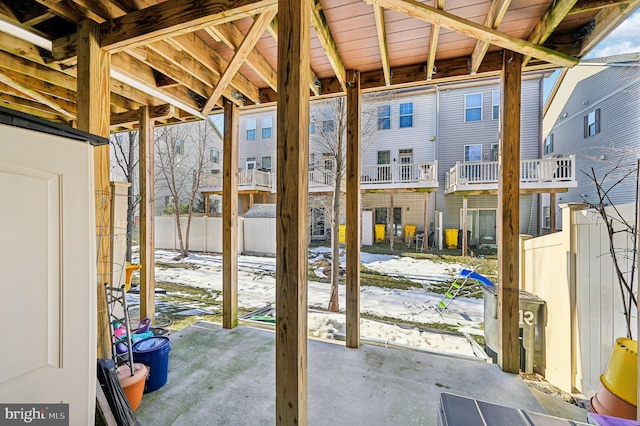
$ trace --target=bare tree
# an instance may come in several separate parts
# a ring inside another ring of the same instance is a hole
[[[596,210],[604,222],[606,227],[608,237],[609,251],[617,280],[625,318],[628,338],[632,339],[632,326],[631,322],[633,315],[638,306],[634,288],[634,278],[636,271],[638,253],[637,249],[638,199],[639,190],[638,185],[640,173],[640,160],[637,160],[635,168],[624,167],[622,163],[617,163],[609,170],[600,175],[593,166],[588,173],[583,171],[596,187],[597,199],[595,203],[584,200],[590,207]],[[628,181],[635,177],[636,192],[635,205],[635,217],[632,223],[621,214],[612,199],[611,194],[618,187],[628,184]],[[616,234],[626,234],[631,241],[631,249],[616,246]],[[623,262],[630,266],[629,270],[620,266]]]
[[[186,257],[189,252],[189,238],[191,221],[197,199],[200,178],[207,159],[207,149],[211,144],[214,136],[212,128],[204,121],[163,127],[157,130],[155,141],[157,174],[156,182],[160,183],[171,193],[171,205],[169,211],[174,215],[180,248],[178,259]],[[186,229],[183,231],[180,219],[181,213],[187,215]]]
[[[138,147],[138,131],[133,131],[126,133],[119,133],[112,136],[110,141],[117,165],[127,181],[130,185],[128,189],[127,206],[127,221],[126,236],[127,240],[126,253],[126,261],[131,263],[132,257],[132,238],[135,212],[139,204],[137,176],[138,164],[138,158],[136,154]]]
[[[310,120],[313,129],[310,138],[313,155],[321,156],[319,169],[314,166],[312,173],[312,183],[330,186],[331,200],[328,210],[329,214],[331,246],[331,289],[328,309],[336,313],[339,309],[338,287],[340,267],[339,258],[339,228],[341,216],[341,195],[346,169],[346,132],[347,128],[346,101],[345,97],[337,97],[319,102],[311,107]],[[388,103],[392,96],[386,92],[379,94],[373,94],[363,98],[361,118],[361,150],[363,151],[375,142],[377,124],[378,106],[383,100]],[[327,202],[314,196],[310,201],[310,206],[325,207]]]

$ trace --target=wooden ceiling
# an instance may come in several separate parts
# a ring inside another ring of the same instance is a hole
[[[77,112],[75,41],[78,22],[88,18],[100,23],[101,47],[111,53],[111,131],[126,130],[137,126],[138,108],[143,105],[153,106],[151,113],[162,124],[198,119],[218,110],[223,96],[243,107],[277,101],[277,0],[0,0],[0,105],[54,121],[74,124]],[[640,6],[640,0],[313,0],[299,0],[308,2],[311,18],[311,77],[309,87],[313,97],[329,96],[345,92],[346,69],[360,70],[363,91],[426,84],[496,75],[502,66],[501,51],[507,49],[522,53],[526,58],[523,71],[572,66],[613,29]]]

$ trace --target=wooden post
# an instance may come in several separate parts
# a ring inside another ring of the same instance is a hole
[[[347,97],[346,102],[347,110],[346,119],[347,123],[346,170],[346,227],[347,231],[346,240],[347,245],[346,270],[346,346],[352,348],[358,348],[360,343],[360,253],[361,231],[361,200],[360,183],[361,109],[360,72],[349,70],[347,74]]]
[[[238,265],[238,151],[238,113],[237,106],[228,99],[224,99],[223,181],[222,211],[223,237],[222,257],[223,263],[223,328],[234,328],[238,323],[238,289],[237,285]]]
[[[204,194],[205,198],[205,217],[208,217],[210,214],[210,196],[209,192]]]
[[[426,191],[424,194],[424,229],[423,246],[423,251],[427,251],[428,245],[429,235],[428,208],[428,204],[430,192]],[[416,232],[415,240],[417,243],[417,229]]]
[[[253,207],[254,203],[254,193],[250,193],[249,196],[249,209],[251,209]]]
[[[462,255],[463,257],[468,255],[468,240],[467,233],[468,225],[467,221],[468,209],[468,194],[464,193],[463,196],[462,229]]]
[[[556,219],[556,193],[551,193],[549,194],[550,200],[549,209],[550,209],[549,213],[550,217],[550,233],[555,233],[557,228]]]
[[[77,69],[78,118],[78,129],[103,137],[110,137],[110,55],[101,49],[99,44],[100,38],[99,24],[91,20],[84,20],[78,24],[77,49],[78,56]],[[97,297],[97,357],[104,358],[111,358],[111,346],[104,283],[111,283],[111,258],[110,241],[112,233],[110,226],[110,148],[108,144],[94,148],[94,185],[96,200],[97,271],[98,282]]]
[[[389,199],[390,205],[390,216],[389,220],[390,226],[390,250],[394,250],[395,228],[394,219],[394,195],[393,191],[390,191]]]
[[[504,50],[503,55],[503,65],[501,73],[501,106],[500,111],[502,135],[499,152],[498,215],[498,305],[499,343],[498,362],[502,370],[511,373],[518,373],[519,369],[519,259],[519,193],[520,177],[519,173],[520,155],[520,120],[521,74],[522,54]]]
[[[278,0],[278,45],[277,162],[276,283],[276,424],[281,425],[299,425],[304,426],[308,424],[307,318],[308,300],[307,288],[308,252],[308,169],[309,135],[310,21],[309,2],[303,1]]]
[[[140,260],[141,264],[140,279],[140,319],[149,318],[155,324],[155,253],[154,234],[155,212],[154,189],[154,123],[150,116],[149,106],[144,106],[140,108],[139,129],[139,159],[140,193],[141,197],[140,204]]]

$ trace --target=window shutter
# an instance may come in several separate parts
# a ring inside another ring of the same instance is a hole
[[[600,133],[600,108],[599,108],[595,110],[595,132],[596,134]]]
[[[586,138],[588,137],[588,129],[589,125],[588,120],[588,115],[585,115],[584,118],[584,133],[583,137]]]

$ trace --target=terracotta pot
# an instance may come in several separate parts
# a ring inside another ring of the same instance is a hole
[[[601,385],[597,393],[591,398],[589,406],[589,412],[610,416],[634,420],[636,419],[636,406],[628,403],[615,395],[611,392],[603,385]]]
[[[131,371],[128,365],[123,365],[118,368],[118,378],[131,407],[134,412],[137,409],[141,401],[149,369],[144,364],[138,363],[134,363],[134,375],[131,377]]]

